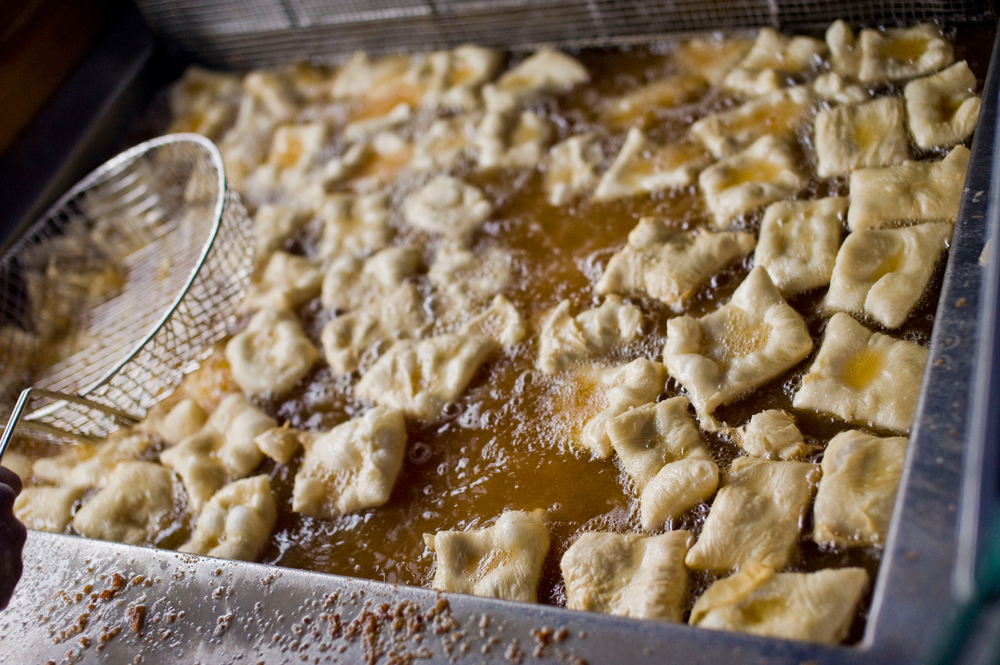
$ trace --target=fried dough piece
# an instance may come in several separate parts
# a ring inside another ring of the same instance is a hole
[[[947,223],[926,223],[913,226],[893,229],[860,230],[849,234],[838,254],[829,290],[823,301],[824,310],[842,311],[870,318],[890,329],[897,328],[904,323],[924,293],[936,266],[945,251],[954,227]]]
[[[160,461],[177,472],[181,479],[187,492],[189,505],[196,513],[222,487],[231,481],[246,477],[260,464],[264,456],[255,443],[257,436],[277,426],[274,420],[247,400],[242,394],[232,394],[225,397],[200,431],[161,453]]]
[[[970,150],[959,144],[940,162],[919,162],[907,161],[890,167],[858,169],[850,174],[850,193],[851,203],[848,213],[848,223],[851,231],[927,221],[956,221],[970,156]]]
[[[596,287],[598,293],[604,295],[615,293],[644,293],[663,302],[676,311],[680,310],[688,298],[715,274],[742,256],[752,251],[756,243],[752,234],[740,232],[674,231],[657,219],[648,217],[640,219],[639,224],[629,233],[627,245],[612,257]]]
[[[687,531],[679,530],[652,537],[639,534],[621,534],[602,532],[585,532],[567,549],[561,560],[561,570],[566,586],[567,607],[571,609],[601,612],[618,616],[678,622],[682,620],[682,607],[687,591],[688,573],[683,560],[692,539]]]
[[[514,108],[540,96],[549,94],[560,95],[568,92],[577,85],[588,82],[591,76],[583,65],[570,56],[548,48],[543,48],[524,60],[519,64],[502,75],[495,83],[484,86],[482,92],[487,109],[491,111],[504,111]]]
[[[862,30],[858,42],[861,55],[858,76],[863,83],[877,83],[885,81],[896,81],[929,74],[951,65],[954,61],[953,47],[949,41],[943,38],[938,27],[932,24],[926,23],[909,28],[877,30]]]
[[[773,90],[732,109],[708,115],[691,125],[691,133],[696,137],[718,158],[730,155],[748,146],[761,137],[770,134],[783,140],[794,140],[796,131],[802,123],[808,110],[812,107],[813,95],[808,85]]]
[[[520,343],[526,339],[528,334],[527,324],[523,316],[514,304],[504,296],[498,295],[493,298],[490,306],[468,321],[462,328],[462,334],[482,336],[491,339],[504,348],[508,349]]]
[[[804,319],[786,303],[772,283],[765,269],[755,267],[734,293],[729,303],[698,319],[688,316],[674,317],[667,322],[667,339],[663,354],[667,369],[689,392],[703,428],[713,429],[718,426],[712,415],[718,406],[728,403],[783,373],[808,356],[814,346]]]
[[[607,406],[589,420],[585,425],[579,441],[598,458],[606,458],[611,454],[612,444],[607,427],[612,420],[631,409],[654,401],[663,390],[667,373],[662,364],[639,358],[625,365],[597,371],[597,384],[605,391]]]
[[[772,202],[790,197],[806,185],[806,178],[797,164],[791,149],[786,143],[767,134],[742,151],[724,159],[707,168],[699,175],[698,182],[717,228],[725,228],[736,217]]]
[[[912,81],[907,84],[904,91],[910,131],[919,147],[924,149],[951,146],[966,140],[975,129],[982,100],[975,94],[977,86],[977,79],[964,60],[934,75]]]
[[[708,91],[709,84],[701,75],[675,74],[642,85],[611,101],[602,111],[601,115],[610,128],[619,130],[631,127],[646,128],[665,110],[697,101]]]
[[[374,358],[366,358],[377,346],[391,343],[401,339],[413,339],[419,337],[428,322],[428,315],[423,306],[423,298],[413,283],[404,283],[383,297],[335,318],[324,326],[321,337],[324,355],[334,373],[342,375],[364,368]]]
[[[299,513],[326,519],[383,505],[388,501],[402,465],[407,439],[404,417],[401,411],[376,405],[360,417],[346,422],[321,435],[309,437],[304,440],[305,455],[295,479],[292,510]]]
[[[475,141],[478,149],[477,156],[477,163],[480,169],[503,168],[534,168],[540,164],[552,139],[553,129],[549,121],[530,111],[519,112],[515,109],[510,111],[493,111],[486,114],[477,129]]]
[[[86,488],[77,486],[62,487],[44,486],[25,487],[14,501],[14,515],[29,529],[61,533],[65,531],[67,526],[73,519],[72,511],[74,504],[86,493]]]
[[[355,395],[380,405],[402,410],[408,416],[427,421],[438,420],[445,405],[459,397],[470,383],[478,368],[496,353],[497,345],[493,340],[477,335],[444,334],[420,341],[407,340],[396,342],[371,368],[355,386]]]
[[[445,171],[453,169],[472,146],[472,137],[475,132],[474,116],[470,114],[435,120],[430,126],[414,143],[414,154],[410,165],[413,169],[422,171],[439,169]]]
[[[794,461],[773,461],[739,456],[725,474],[725,482],[715,498],[701,534],[686,556],[687,567],[698,570],[725,571],[755,562],[776,570],[785,566],[798,544],[801,526],[820,475],[820,465]]]
[[[420,265],[420,254],[417,249],[407,246],[392,246],[381,250],[364,259],[353,256],[345,256],[332,262],[322,279],[322,291],[321,300],[323,307],[329,310],[351,310],[370,305],[389,296],[418,272]]]
[[[641,332],[642,315],[639,309],[624,302],[618,295],[608,295],[600,306],[583,312],[573,317],[570,312],[571,305],[567,299],[563,301],[547,316],[539,337],[539,354],[537,365],[544,373],[552,374],[564,369],[573,363],[607,353],[615,346],[635,340]]]
[[[275,523],[277,513],[268,475],[259,475],[253,477],[235,481],[221,488],[206,504],[199,515],[192,536],[178,551],[240,561],[257,561],[266,547]]]
[[[175,505],[173,490],[173,475],[168,468],[151,462],[127,461],[116,466],[103,489],[81,507],[72,521],[73,529],[86,537],[130,544],[154,544],[160,532],[166,527]]]
[[[256,248],[254,257],[255,271],[263,268],[268,262],[273,253],[283,248],[285,244],[311,217],[311,211],[302,209],[270,204],[265,204],[258,209],[253,219],[253,225]]]
[[[823,475],[816,498],[814,510],[815,520],[813,539],[819,543],[834,543],[842,545],[861,545],[885,543],[903,467],[908,441],[906,437],[879,438],[856,430],[839,433],[828,444],[821,464]]]
[[[802,386],[793,398],[793,407],[831,413],[846,421],[901,432],[908,432],[915,415],[922,377],[929,350],[917,344],[870,331],[847,314],[837,313],[829,320],[820,350],[809,372],[803,377]]]
[[[723,79],[723,88],[750,95],[759,95],[785,87],[785,82],[790,76],[807,73],[818,66],[822,56],[827,52],[827,46],[822,41],[802,36],[788,37],[770,28],[762,28],[749,52]]]
[[[407,197],[403,203],[403,213],[406,220],[411,226],[427,232],[462,242],[468,242],[470,237],[493,212],[493,205],[485,197],[480,189],[451,176],[438,176],[421,188]]]
[[[325,198],[316,216],[323,221],[322,237],[317,249],[317,256],[328,259],[334,259],[346,254],[355,256],[377,251],[387,246],[393,237],[393,232],[389,222],[388,197],[383,193],[360,195],[341,193],[331,195]]]
[[[140,428],[124,428],[114,432],[102,442],[95,445],[83,444],[70,447],[63,452],[52,457],[39,459],[34,462],[32,469],[34,475],[41,480],[66,487],[100,488],[104,486],[116,466],[123,462],[139,459],[156,444],[156,437]]]
[[[226,346],[225,355],[230,364],[233,376],[245,394],[255,396],[268,394],[278,396],[288,392],[303,378],[307,375],[319,356],[319,352],[307,338],[296,316],[287,310],[263,308],[254,315],[245,329],[230,339]]]
[[[720,38],[716,36],[705,38],[697,38],[686,41],[670,54],[670,60],[682,70],[699,75],[713,85],[719,85],[734,65],[742,59],[753,45],[753,40],[741,37]]]
[[[841,104],[861,104],[871,99],[871,92],[858,84],[850,83],[843,77],[834,71],[819,76],[813,81],[812,89],[815,94],[822,99]]]
[[[624,412],[607,423],[607,434],[626,471],[635,483],[640,495],[640,518],[643,530],[655,531],[711,496],[717,490],[719,478],[718,468],[705,445],[696,423],[688,412],[689,401],[686,397],[680,396],[657,403],[649,403]]]
[[[601,145],[592,133],[585,133],[568,138],[549,149],[549,157],[546,169],[544,183],[548,201],[553,206],[562,206],[592,188],[598,180],[597,167],[603,156]]]
[[[868,586],[868,573],[862,568],[827,569],[812,573],[776,573],[767,567],[752,563],[733,576],[714,582],[696,602],[689,620],[689,624],[711,629],[735,631],[786,639],[835,644],[845,639],[857,612],[858,605]]]
[[[803,435],[795,425],[793,417],[785,411],[773,409],[755,414],[747,425],[735,429],[732,433],[734,442],[750,456],[767,459],[792,460],[802,458],[813,449],[804,443]]]
[[[294,255],[278,250],[271,255],[260,278],[251,284],[241,308],[247,311],[253,311],[264,308],[291,310],[304,304],[319,294],[323,278],[322,263],[308,258]]]
[[[662,145],[648,138],[642,130],[634,127],[627,133],[626,140],[612,164],[600,179],[592,197],[597,201],[608,201],[673,188],[685,187],[693,183],[699,170],[709,162],[710,157],[701,147],[693,143],[673,143]]]
[[[436,554],[437,560],[432,588],[441,591],[528,602],[537,602],[537,588],[545,556],[549,547],[550,537],[544,522],[546,512],[540,509],[530,513],[519,511],[507,511],[501,515],[492,527],[464,532],[446,531],[424,535],[425,543]]]
[[[846,175],[859,168],[888,166],[902,162],[909,157],[908,140],[905,127],[905,101],[899,97],[883,97],[873,101],[858,105],[844,105],[821,111],[817,114],[815,122],[815,144],[818,161],[817,174],[823,178]]]
[[[845,197],[830,197],[811,201],[785,201],[772,204],[767,208],[761,225],[760,238],[755,251],[754,265],[764,267],[781,294],[786,297],[828,285],[834,269],[843,226],[846,220],[849,200]]]

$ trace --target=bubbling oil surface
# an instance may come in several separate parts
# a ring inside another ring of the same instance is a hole
[[[270,475],[278,508],[278,521],[262,561],[282,566],[418,586],[430,584],[434,561],[422,534],[486,526],[505,510],[546,509],[551,542],[538,594],[540,602],[563,605],[566,597],[558,562],[579,533],[592,530],[640,532],[636,491],[615,458],[596,459],[573,444],[584,422],[602,407],[602,396],[572,371],[549,377],[535,369],[537,345],[531,338],[481,368],[463,395],[435,423],[407,422],[408,446],[402,470],[387,505],[330,520],[309,518],[291,512],[291,492],[301,453],[286,466],[265,460],[258,472]],[[642,216],[656,216],[678,231],[705,224],[709,217],[695,187],[604,203],[583,198],[558,209],[547,204],[539,172],[464,170],[457,175],[481,187],[497,208],[475,240],[477,250],[496,245],[513,253],[515,278],[506,293],[537,330],[546,311],[568,298],[577,312],[600,303],[593,287],[610,258]],[[612,133],[599,122],[615,96],[677,71],[665,47],[593,50],[577,54],[594,78],[561,100],[545,99],[532,107],[555,124],[560,139],[591,130],[604,145],[605,169],[623,141],[623,132]],[[326,430],[363,412],[367,406],[353,399],[352,380],[334,377],[323,363],[287,397],[259,404],[280,422],[311,431]],[[791,408],[791,399],[816,352],[797,366],[735,403],[719,408],[718,417],[737,426],[764,409],[777,408],[792,412],[808,443],[818,444],[812,461],[821,459],[823,445],[848,425],[833,418]],[[879,548],[825,548],[812,543],[810,515],[790,569],[802,571],[857,565],[865,567],[874,578],[880,559]],[[646,124],[650,135],[661,142],[684,140],[691,122],[711,112],[731,107],[738,101],[714,90],[695,103],[663,111]],[[640,357],[660,360],[668,317],[677,315],[656,300],[629,297],[645,314],[642,340],[598,361],[613,366]],[[699,317],[725,303],[752,266],[750,257],[718,273],[686,303],[683,313]],[[904,326],[890,334],[927,345],[944,268],[939,268],[924,299]],[[819,312],[822,289],[791,298],[790,304],[804,315],[818,350],[826,320]],[[956,39],[959,59],[966,44],[986,44],[987,52],[965,56],[982,81],[992,38],[983,27],[968,41]],[[706,443],[723,471],[741,452],[722,435],[706,434]],[[215,395],[234,388],[219,352],[200,373],[209,377]],[[315,342],[329,316],[316,300],[299,309],[301,318]],[[847,194],[845,180],[813,181],[798,198]],[[698,535],[711,503],[699,505],[667,527],[688,529]],[[687,609],[716,576],[692,572]],[[19,448],[33,457],[54,453],[54,447],[21,439]],[[808,120],[799,134],[803,160],[810,160]],[[760,210],[737,222],[739,228],[757,232]],[[308,238],[295,238],[288,251],[311,254]],[[683,393],[680,385],[669,379],[661,399]],[[850,641],[861,639],[865,609],[855,622]],[[401,225],[397,243],[407,241],[409,232]],[[403,190],[392,190],[395,204]]]

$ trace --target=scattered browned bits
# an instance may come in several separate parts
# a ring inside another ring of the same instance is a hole
[[[146,609],[145,605],[131,605],[127,611],[127,617],[130,629],[135,633],[141,632],[145,621]]]

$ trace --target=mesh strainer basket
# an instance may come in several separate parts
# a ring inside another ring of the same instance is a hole
[[[0,377],[6,377],[0,393],[8,406],[26,384],[14,406],[0,444],[1,457],[18,422],[52,433],[87,439],[103,437],[124,423],[136,422],[210,352],[210,346],[224,336],[249,283],[254,253],[252,231],[239,196],[226,185],[221,155],[211,141],[195,134],[177,134],[150,140],[112,159],[71,189],[0,258]]]

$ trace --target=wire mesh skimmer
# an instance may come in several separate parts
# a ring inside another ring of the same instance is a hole
[[[222,157],[212,142],[195,134],[177,134],[150,140],[115,157],[76,185],[0,257],[0,396],[10,405],[19,389],[31,384],[16,400],[0,442],[1,458],[19,422],[55,435],[92,441],[124,425],[134,424],[208,354],[212,345],[224,336],[249,283],[254,253],[252,231],[238,194],[226,185]]]

